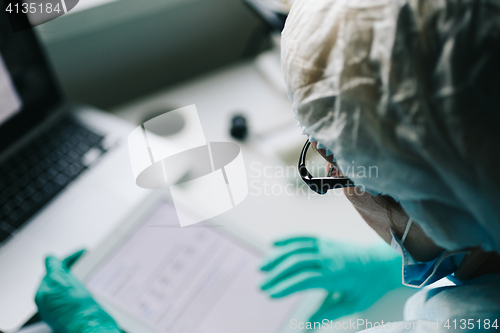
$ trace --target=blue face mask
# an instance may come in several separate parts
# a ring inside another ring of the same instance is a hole
[[[456,251],[443,251],[438,257],[431,261],[427,262],[420,262],[414,259],[405,248],[403,244],[414,221],[410,218],[408,221],[407,226],[400,241],[391,229],[392,240],[391,241],[391,245],[398,253],[402,255],[403,261],[403,284],[410,287],[420,288],[433,283],[453,273],[460,264],[464,257],[469,251],[464,251],[460,250]]]

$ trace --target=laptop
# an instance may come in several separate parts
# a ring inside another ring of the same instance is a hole
[[[93,248],[150,192],[136,186],[131,172],[127,146],[127,136],[136,127],[109,114],[90,107],[73,105],[66,100],[60,91],[33,30],[12,33],[5,10],[0,15],[0,269],[0,331],[9,332],[17,330],[36,312],[34,296],[45,271],[43,264],[45,255],[65,256],[80,248]],[[27,20],[25,16],[19,15],[16,19]]]
[[[186,332],[211,333],[237,332],[242,333],[270,333],[298,331],[293,322],[305,322],[324,299],[324,294],[319,292],[279,299],[271,299],[257,287],[264,277],[259,271],[263,250],[243,232],[235,228],[234,224],[210,221],[181,228],[169,192],[157,190],[149,197],[105,239],[103,243],[93,251],[85,253],[72,269],[73,274],[83,282],[96,300],[117,322],[121,329],[129,333],[182,333]]]

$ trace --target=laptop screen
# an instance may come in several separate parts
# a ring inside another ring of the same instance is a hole
[[[42,121],[60,102],[61,98],[57,86],[33,31],[29,29],[14,33],[12,31],[9,20],[5,11],[0,11],[0,152]],[[18,15],[16,20],[27,20],[26,16]]]

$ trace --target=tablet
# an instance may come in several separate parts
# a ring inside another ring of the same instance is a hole
[[[103,243],[99,248],[81,258],[72,270],[75,275],[80,278],[101,305],[113,316],[122,329],[130,333],[141,332],[170,332],[219,333],[230,332],[249,333],[282,332],[299,308],[302,299],[296,296],[273,300],[257,288],[263,277],[258,268],[261,260],[257,249],[252,248],[250,243],[238,238],[223,226],[214,224],[206,225],[196,224],[189,227],[179,227],[176,211],[168,197],[161,195],[148,199],[135,214],[121,224]]]

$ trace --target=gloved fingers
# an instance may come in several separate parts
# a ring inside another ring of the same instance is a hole
[[[292,276],[304,271],[319,270],[322,266],[322,261],[318,259],[317,255],[311,254],[300,254],[288,258],[275,268],[263,282],[261,286],[261,289],[265,290],[273,287],[277,284],[287,279]]]
[[[298,236],[300,237],[293,237],[280,240],[274,242],[274,246],[284,246],[292,243],[303,242],[314,242],[318,239],[314,237],[302,236]]]
[[[288,246],[284,250],[277,253],[265,259],[261,266],[261,271],[269,271],[273,269],[284,261],[293,256],[294,256],[306,253],[317,253],[318,251],[317,247],[312,243],[302,243],[298,244],[292,244]]]
[[[50,290],[55,290],[62,289],[74,286],[80,283],[69,273],[69,271],[61,260],[53,256],[48,256],[45,260],[45,264],[47,273],[42,282],[40,289],[43,290],[43,286]]]
[[[50,273],[64,271],[65,266],[64,265],[62,261],[56,257],[52,256],[48,256],[45,260],[45,264],[47,275],[52,274]]]
[[[307,289],[318,288],[323,288],[322,280],[325,278],[324,275],[318,272],[310,271],[306,271],[298,274],[283,281],[283,282],[276,285],[272,288],[265,291],[270,297],[275,298],[279,298],[284,297],[296,292],[302,291]]]
[[[63,266],[67,268],[68,270],[83,254],[87,251],[84,249],[82,249],[65,258],[63,261]]]

